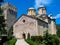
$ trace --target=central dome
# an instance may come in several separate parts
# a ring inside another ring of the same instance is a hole
[[[31,9],[35,9],[32,7],[30,7],[29,10]]]

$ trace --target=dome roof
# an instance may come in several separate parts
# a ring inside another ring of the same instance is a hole
[[[34,9],[35,10],[33,7],[30,7],[29,10]]]
[[[52,18],[50,19],[55,19],[53,16],[53,14],[49,14],[48,17]]]

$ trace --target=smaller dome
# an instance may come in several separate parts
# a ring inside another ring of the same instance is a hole
[[[33,7],[30,7],[29,10],[34,9],[35,10]]]
[[[53,14],[49,14],[48,17],[52,17]]]
[[[48,17],[51,17],[49,18],[54,19],[53,14],[49,14]]]

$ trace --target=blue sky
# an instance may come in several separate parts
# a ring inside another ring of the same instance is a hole
[[[40,4],[42,2],[43,5],[46,7],[48,16],[51,12],[56,19],[56,24],[60,24],[60,0],[42,0],[42,1],[40,0],[40,1],[37,0],[5,0],[5,2],[3,3],[10,2],[13,5],[17,7],[17,12],[18,12],[17,17],[21,16],[22,14],[27,14],[27,11],[29,7],[33,6],[32,7],[37,7],[37,9]],[[38,2],[38,3],[35,3]],[[41,2],[40,1],[41,1]],[[38,5],[38,6],[37,6]]]

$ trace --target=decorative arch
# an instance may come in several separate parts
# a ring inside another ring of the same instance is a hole
[[[26,37],[26,33],[25,35],[24,31],[22,35],[25,40]]]

